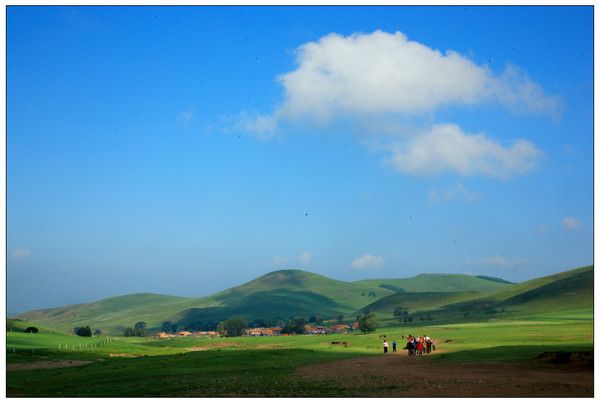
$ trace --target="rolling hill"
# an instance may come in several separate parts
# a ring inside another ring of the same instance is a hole
[[[386,284],[401,288],[406,292],[455,292],[466,291],[489,292],[503,289],[512,283],[500,279],[481,276],[474,276],[458,274],[420,274],[413,277],[396,279],[373,279],[356,281],[355,284],[374,287],[382,284]]]
[[[206,297],[190,298],[153,294],[134,294],[110,298],[92,303],[33,311],[18,315],[16,318],[35,323],[60,332],[69,332],[73,327],[88,325],[95,329],[101,329],[104,334],[119,334],[124,327],[132,326],[139,321],[144,321],[151,331],[158,330],[163,322],[168,320],[179,325],[200,328],[212,327],[218,322],[233,316],[240,316],[248,320],[261,319],[287,318],[291,316],[317,316],[323,318],[334,318],[342,314],[352,318],[364,308],[390,317],[395,306],[405,306],[422,311],[435,311],[438,318],[462,319],[467,312],[480,315],[491,310],[507,312],[532,312],[560,295],[560,287],[570,287],[563,301],[565,309],[574,309],[585,306],[593,297],[593,283],[588,280],[593,274],[593,268],[585,268],[513,285],[500,279],[464,275],[434,274],[419,275],[411,278],[366,280],[347,282],[300,270],[282,270],[269,273],[243,284]],[[581,277],[573,276],[581,272]],[[564,282],[552,285],[556,281]]]
[[[160,326],[160,318],[164,318],[174,314],[190,306],[192,299],[164,295],[143,293],[114,297],[91,303],[73,305],[57,308],[37,310],[14,316],[15,318],[39,324],[63,333],[68,333],[72,331],[73,327],[89,325],[95,329],[101,329],[103,333],[120,333],[124,327],[132,326],[138,321],[146,321],[149,327]]]
[[[361,309],[359,313],[371,312],[376,314],[381,317],[391,316],[396,307],[404,307],[407,311],[412,312],[426,311],[438,308],[461,301],[470,300],[480,297],[483,294],[475,291],[461,291],[459,292],[413,292],[401,293],[387,296]]]
[[[249,320],[278,318],[285,319],[291,316],[315,316],[328,318],[351,313],[383,296],[394,294],[391,290],[376,286],[336,280],[320,275],[300,270],[282,270],[269,273],[249,282],[211,296],[216,305],[202,307],[200,303],[168,319],[173,322],[200,325],[205,325],[234,316],[239,316]]]
[[[534,315],[553,315],[570,312],[582,312],[592,314],[593,308],[594,266],[584,267],[511,285],[503,289],[460,302],[448,304],[433,311],[432,315],[453,320],[458,318],[477,319],[484,317],[522,317]]]

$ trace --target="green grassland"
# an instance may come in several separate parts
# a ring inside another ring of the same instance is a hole
[[[501,290],[463,301],[442,306],[429,312],[433,317],[442,318],[447,322],[468,321],[479,321],[493,318],[514,319],[525,317],[538,316],[538,317],[562,315],[568,317],[575,314],[587,318],[592,317],[593,307],[593,278],[594,274],[593,265],[533,280],[524,283],[511,285]]]
[[[296,369],[306,365],[354,357],[381,355],[382,335],[397,342],[403,355],[403,335],[430,335],[437,343],[437,352],[422,359],[455,363],[504,361],[521,362],[533,360],[544,352],[575,351],[588,352],[593,350],[593,267],[589,266],[517,284],[473,277],[476,282],[485,281],[495,284],[490,292],[477,289],[455,291],[456,284],[433,291],[419,291],[417,287],[398,294],[388,288],[374,288],[376,283],[391,285],[391,280],[376,280],[371,285],[359,283],[336,297],[336,291],[345,283],[298,271],[275,272],[251,282],[204,299],[205,308],[222,309],[213,316],[243,313],[250,315],[301,312],[306,306],[312,310],[331,309],[330,313],[371,311],[379,315],[381,327],[371,334],[350,333],[346,334],[221,338],[184,337],[169,339],[104,336],[87,338],[65,334],[75,317],[82,321],[81,312],[86,312],[86,324],[96,328],[98,323],[116,323],[127,318],[128,326],[147,317],[150,324],[160,322],[153,315],[158,311],[175,317],[189,311],[190,299],[142,294],[116,298],[85,306],[68,307],[36,314],[45,321],[42,326],[30,320],[8,320],[7,335],[7,365],[22,365],[34,363],[81,360],[91,362],[84,366],[56,368],[12,369],[7,372],[8,395],[37,396],[349,396],[379,392],[301,378],[296,375]],[[431,313],[435,320],[400,323],[391,316],[395,306],[407,307],[415,313]],[[39,334],[22,333],[28,325],[40,328]],[[270,303],[282,310],[268,311]],[[378,294],[375,298],[367,296],[370,289]],[[247,311],[237,310],[246,305]]]
[[[390,317],[396,307],[403,307],[412,313],[430,310],[456,302],[475,299],[483,294],[475,291],[463,291],[461,292],[409,292],[390,295],[372,303],[361,309],[360,312],[372,312],[381,318]]]
[[[406,327],[383,328],[372,334],[360,334],[312,336],[308,335],[272,337],[202,338],[181,338],[164,340],[144,338],[114,338],[98,349],[58,351],[53,345],[59,342],[77,344],[78,340],[99,341],[109,338],[88,338],[51,334],[36,334],[8,333],[8,363],[31,362],[42,360],[87,360],[95,362],[84,366],[55,369],[33,369],[7,372],[7,387],[10,395],[37,396],[343,396],[359,394],[364,391],[296,377],[295,370],[305,365],[348,358],[381,354],[381,335],[385,334],[389,340],[396,339],[400,345],[399,354],[404,354],[400,338],[409,334],[429,335],[437,340],[438,350],[426,359],[457,362],[492,361],[522,361],[535,358],[543,352],[562,351],[589,351],[593,348],[592,335],[594,323],[590,320],[575,320],[530,320]],[[121,353],[135,354],[136,358],[110,357]],[[346,340],[348,347],[331,342]],[[205,351],[188,351],[191,347]]]
[[[388,284],[402,288],[406,292],[455,292],[466,291],[489,292],[506,289],[511,283],[487,279],[475,276],[455,274],[420,274],[411,278],[391,279],[374,279],[355,281],[354,284],[369,287],[377,287],[382,284]]]
[[[24,332],[27,328],[32,327],[36,327],[39,333],[56,333],[56,331],[32,322],[26,321],[19,319],[7,319],[6,326],[7,332]]]
[[[121,334],[123,329],[139,321],[144,321],[152,332],[158,330],[163,322],[168,320],[181,326],[221,321],[233,316],[240,316],[248,320],[261,319],[287,318],[291,316],[316,316],[331,318],[342,315],[353,317],[358,310],[384,297],[394,295],[394,291],[379,285],[396,285],[410,292],[428,291],[437,292],[484,292],[501,290],[510,284],[463,275],[420,275],[413,278],[393,280],[389,279],[346,282],[299,270],[282,270],[267,274],[245,284],[203,298],[186,298],[154,294],[134,294],[110,298],[93,303],[73,305],[59,308],[32,311],[15,316],[20,319],[37,323],[59,332],[67,332],[75,326],[90,326],[96,329],[101,329],[104,334]]]
[[[58,308],[31,311],[15,317],[37,323],[60,332],[68,332],[77,326],[91,326],[95,329],[101,329],[103,333],[120,334],[123,328],[134,325],[138,321],[145,321],[149,327],[158,327],[165,319],[188,307],[192,299],[154,294],[132,294],[102,300],[94,303],[74,305]]]

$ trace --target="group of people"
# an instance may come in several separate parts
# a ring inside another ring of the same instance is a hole
[[[406,346],[403,348],[407,350],[409,355],[416,355],[429,354],[436,349],[435,340],[432,340],[429,336],[423,335],[422,337],[409,335],[408,334]],[[386,338],[383,343],[384,353],[388,353],[389,344]],[[397,351],[397,345],[396,340],[392,340],[392,351],[395,352]],[[405,339],[403,335],[401,339]]]

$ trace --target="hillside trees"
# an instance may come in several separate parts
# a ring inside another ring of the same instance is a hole
[[[399,322],[403,322],[412,321],[412,316],[410,316],[410,312],[408,311],[408,307],[396,306],[398,307],[395,307],[393,312],[393,316],[398,319]]]
[[[145,337],[146,329],[145,330],[146,324],[146,322],[137,322],[134,326],[133,328],[129,327],[125,328],[122,334],[126,337]]]
[[[395,292],[397,294],[401,294],[405,292],[406,291],[402,288],[394,285],[388,284],[380,284],[379,287],[381,288],[388,289]]]
[[[229,319],[218,324],[217,331],[222,335],[226,337],[237,337],[243,335],[245,330],[247,329],[247,325],[244,319],[238,317],[234,317]]]
[[[166,321],[162,323],[162,327],[161,328],[162,332],[167,333],[174,333],[173,328],[173,323],[170,321]]]
[[[374,313],[370,313],[360,316],[358,319],[358,325],[360,330],[364,333],[368,333],[374,331],[378,326],[378,322],[376,317]]]
[[[134,336],[139,337],[145,337],[146,323],[147,322],[137,322],[134,327]]]
[[[77,335],[83,337],[90,337],[92,336],[92,332],[90,327],[89,326],[85,326],[83,327],[79,327],[76,332]]]
[[[23,331],[26,333],[38,333],[38,331],[39,331],[37,327],[28,327]]]
[[[300,317],[296,318],[290,318],[280,332],[283,334],[304,334],[304,327],[307,323],[305,318]]]

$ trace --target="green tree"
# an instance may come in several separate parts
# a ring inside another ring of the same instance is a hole
[[[226,337],[237,337],[243,335],[245,330],[247,329],[247,325],[244,319],[238,317],[234,317],[222,322],[217,325],[217,331]]]
[[[126,337],[131,337],[135,336],[135,329],[131,328],[132,327],[128,327],[124,329],[123,334]]]
[[[100,329],[97,329],[94,331],[94,335],[97,336],[101,335],[102,333]]]
[[[38,333],[38,328],[34,327],[29,327],[27,328],[26,328],[24,332],[27,333]]]
[[[92,336],[92,332],[90,327],[89,326],[79,327],[76,333],[78,336],[85,337],[90,337]]]
[[[146,331],[146,322],[140,321],[141,322],[137,322],[134,326],[134,336],[139,337],[145,337]]]
[[[171,333],[172,331],[172,326],[173,326],[172,322],[168,321],[164,321],[162,325],[162,331],[165,333]]]
[[[305,318],[301,317],[296,318],[290,318],[282,329],[280,333],[287,334],[304,334],[304,327],[307,323]]]
[[[400,317],[405,316],[409,314],[408,309],[407,307],[406,307],[399,306],[394,309],[393,314],[394,317]]]
[[[368,333],[374,331],[378,326],[378,322],[376,317],[374,313],[370,313],[362,316],[358,319],[359,329],[364,333]]]

